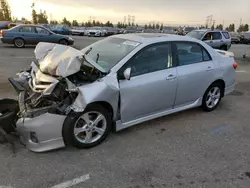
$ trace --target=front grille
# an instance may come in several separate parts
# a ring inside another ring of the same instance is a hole
[[[95,32],[90,32],[91,35],[95,35]]]

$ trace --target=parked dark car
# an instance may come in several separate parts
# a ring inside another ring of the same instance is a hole
[[[59,25],[56,25],[50,29],[55,33],[65,35],[71,35],[72,31],[71,33],[71,29],[68,25],[64,25],[63,24]]]
[[[65,45],[73,45],[74,41],[75,40],[70,37],[65,36],[57,34],[56,34],[43,27],[34,25],[19,25],[17,26],[7,30],[2,30],[0,34],[0,38],[3,43],[12,44],[19,48],[25,47],[26,44],[29,44],[34,45],[40,42],[44,42],[57,43]]]
[[[9,26],[10,21],[0,21],[0,30],[4,29],[8,29],[8,24]]]

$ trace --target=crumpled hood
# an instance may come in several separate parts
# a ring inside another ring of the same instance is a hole
[[[100,71],[105,72],[100,66],[82,52],[78,50],[68,46],[56,44],[40,42],[36,47],[35,52],[35,56],[38,61],[40,66],[39,67],[42,72],[53,76],[57,76],[66,77],[75,73],[79,71],[81,66],[83,62],[83,58],[84,58],[92,65]]]

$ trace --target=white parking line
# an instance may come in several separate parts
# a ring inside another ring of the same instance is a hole
[[[14,188],[10,186],[1,186],[0,184],[0,188]]]
[[[51,188],[66,188],[76,185],[80,183],[82,183],[90,179],[90,175],[88,174],[83,176],[82,176],[78,178],[73,179],[62,183],[54,186]]]
[[[240,73],[246,73],[248,71],[244,70],[238,70],[235,72]]]

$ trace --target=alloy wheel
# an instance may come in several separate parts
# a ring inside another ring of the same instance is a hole
[[[212,87],[209,91],[206,98],[206,103],[207,107],[211,109],[213,108],[219,103],[221,96],[220,88],[216,86],[214,87]]]
[[[105,132],[107,128],[107,121],[104,115],[99,112],[95,111],[85,112],[82,116],[79,117],[74,126],[74,135],[77,140],[82,143],[87,144],[93,143],[97,141],[102,137]]]

